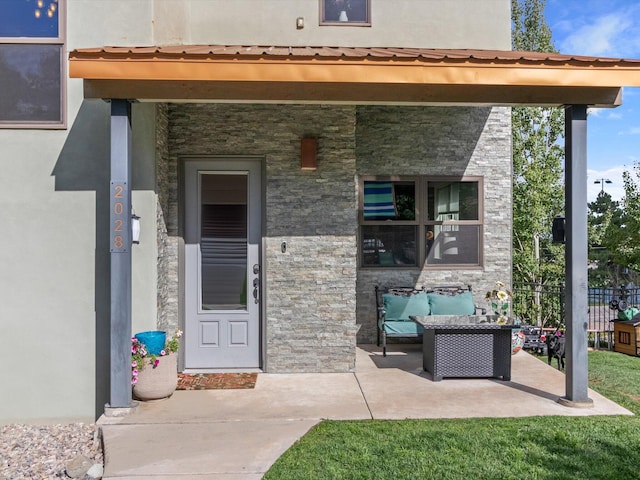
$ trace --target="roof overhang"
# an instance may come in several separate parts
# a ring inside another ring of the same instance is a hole
[[[604,107],[620,105],[622,86],[640,86],[640,60],[631,60],[573,56],[547,53],[499,51],[322,47],[179,46],[175,47],[110,47],[74,50],[70,55],[70,77],[84,79],[85,98],[123,98],[144,101],[168,101],[294,103],[417,104],[530,105],[554,106],[576,104]]]

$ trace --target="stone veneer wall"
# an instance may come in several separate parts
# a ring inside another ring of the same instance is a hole
[[[511,110],[507,107],[383,107],[358,107],[356,137],[357,175],[482,175],[484,179],[484,268],[466,270],[406,268],[362,268],[358,270],[357,303],[358,343],[375,343],[377,330],[374,285],[431,285],[459,283],[472,285],[476,303],[484,305],[485,292],[494,288],[497,280],[511,285],[512,178],[511,147]]]
[[[158,328],[170,333],[176,330],[179,324],[178,304],[178,250],[177,193],[171,186],[177,182],[176,168],[169,163],[168,127],[169,129],[168,104],[156,104],[156,156],[157,226],[158,264],[157,294]]]
[[[306,106],[207,104],[173,104],[169,107],[168,168],[160,181],[168,186],[168,207],[160,200],[170,239],[177,233],[177,203],[179,160],[181,156],[198,155],[225,156],[261,156],[265,161],[266,215],[263,268],[266,279],[266,291],[262,293],[266,303],[265,337],[266,341],[266,370],[270,372],[350,372],[355,368],[356,253],[357,211],[355,177],[355,106]],[[302,171],[300,167],[300,139],[307,134],[318,138],[318,170]],[[281,243],[287,241],[287,253],[281,253]],[[172,267],[168,269],[172,276],[178,271]],[[177,283],[177,278],[172,277],[170,282]],[[175,251],[172,241],[169,250]]]
[[[352,371],[355,365],[355,339],[360,343],[375,343],[376,336],[374,285],[471,283],[477,303],[483,303],[484,293],[493,288],[496,280],[511,283],[511,135],[510,108],[502,107],[289,106],[185,104],[158,107],[159,285],[159,324],[177,327],[178,309],[178,185],[179,157],[185,155],[231,155],[262,156],[265,162],[266,226],[263,267],[266,277],[266,370],[272,372],[311,372]],[[467,270],[423,269],[357,269],[357,175],[484,175],[484,268]],[[318,171],[300,171],[300,139],[307,134],[319,138]],[[287,253],[280,253],[281,242],[287,241]]]

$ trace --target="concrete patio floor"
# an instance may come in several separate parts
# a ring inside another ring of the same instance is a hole
[[[124,417],[101,417],[105,459],[104,479],[186,479],[191,478],[220,480],[261,478],[278,457],[322,419],[346,420],[428,418],[507,417],[551,415],[572,416],[603,415],[632,415],[629,411],[591,390],[588,395],[593,401],[592,408],[570,408],[556,401],[565,394],[565,375],[525,352],[513,355],[511,381],[492,379],[446,379],[435,383],[423,369],[421,345],[391,345],[387,357],[383,357],[380,348],[373,345],[358,345],[355,373],[287,374],[259,374],[255,389],[176,391],[169,399],[153,402],[141,402],[134,414]]]

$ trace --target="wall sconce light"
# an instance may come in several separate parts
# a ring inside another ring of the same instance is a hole
[[[303,29],[304,27],[304,17],[297,17],[296,22],[296,28],[299,29]]]
[[[558,215],[553,219],[552,228],[552,243],[564,244],[566,240],[565,233],[565,217]]]
[[[301,139],[301,170],[310,170],[312,171],[317,169],[317,138],[307,137]]]
[[[142,217],[137,216],[134,211],[131,217],[131,227],[132,243],[137,244],[139,244],[140,236],[140,218]]]

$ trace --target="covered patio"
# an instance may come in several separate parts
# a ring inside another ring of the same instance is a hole
[[[131,211],[131,138],[130,101],[155,102],[313,103],[340,104],[515,106],[564,106],[566,114],[565,150],[567,246],[567,374],[556,380],[564,384],[564,391],[549,391],[539,386],[529,386],[514,366],[513,384],[525,385],[512,391],[554,402],[560,397],[564,405],[597,407],[587,387],[587,334],[584,314],[587,310],[587,227],[586,171],[587,107],[614,107],[621,104],[622,86],[640,86],[640,61],[527,52],[463,50],[316,47],[201,46],[180,46],[171,47],[104,47],[76,50],[70,53],[70,77],[84,79],[85,99],[110,99],[112,106],[111,137],[111,184],[123,187],[124,212]],[[130,382],[131,281],[130,224],[124,221],[125,247],[111,253],[111,389],[109,405],[113,410],[132,406]],[[482,396],[492,387],[504,394],[505,385],[484,380],[480,389],[477,381],[464,381],[464,388],[475,386],[471,398]],[[443,417],[446,403],[435,402],[438,416]],[[395,375],[389,382],[401,380],[405,375]],[[362,365],[357,376],[367,377]],[[490,405],[506,404],[494,398]],[[505,409],[511,417],[516,407]],[[358,349],[359,359],[366,350]],[[547,392],[541,398],[535,392]]]
[[[168,399],[153,403],[142,403],[133,415],[117,418],[103,416],[98,422],[102,428],[106,461],[104,478],[138,477],[188,475],[209,475],[215,478],[242,474],[244,478],[261,478],[276,459],[313,426],[324,419],[343,420],[452,418],[611,415],[632,415],[629,411],[591,390],[587,394],[593,401],[592,408],[571,408],[556,402],[565,391],[565,374],[523,351],[512,356],[512,381],[485,379],[447,379],[436,383],[422,369],[422,345],[390,345],[387,358],[376,345],[362,345],[357,348],[356,373],[332,374],[259,374],[254,389],[224,390],[177,391]]]

